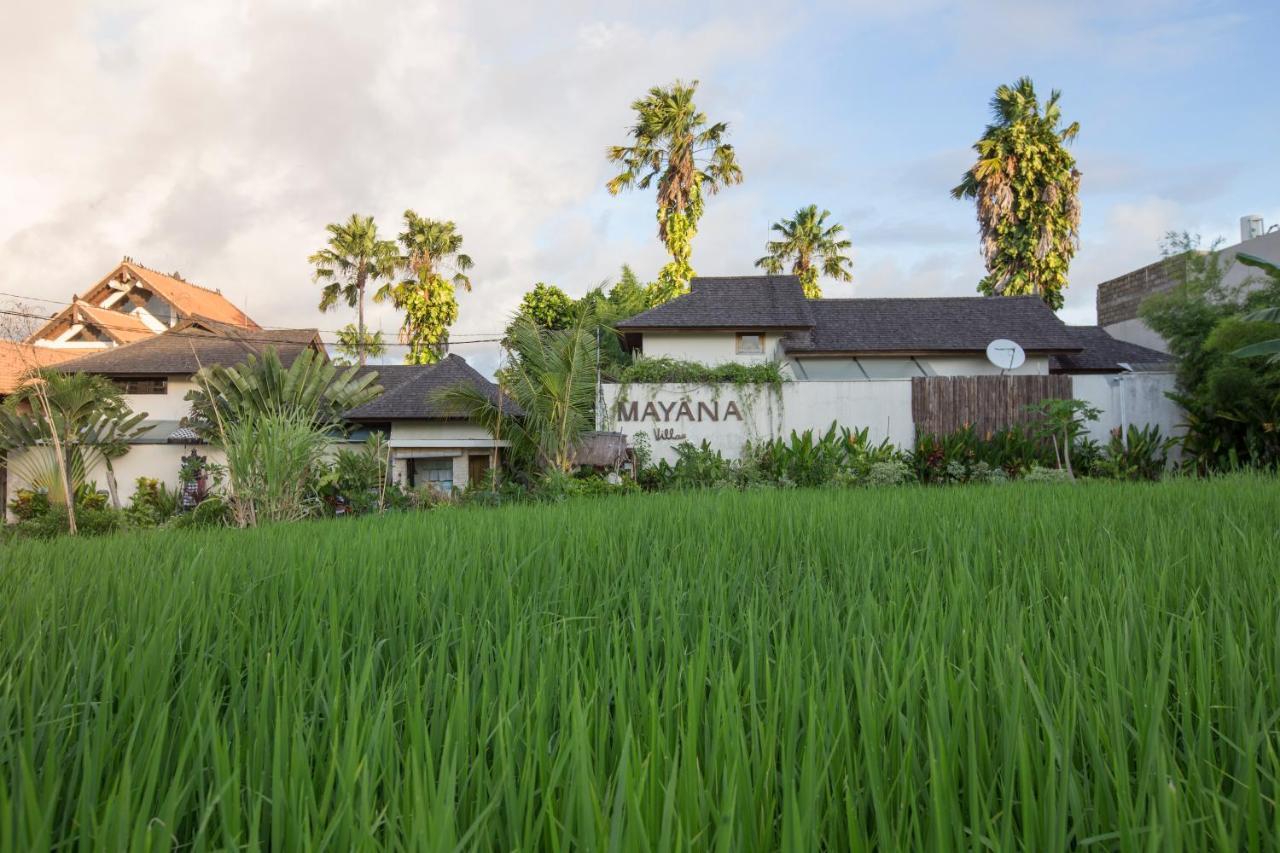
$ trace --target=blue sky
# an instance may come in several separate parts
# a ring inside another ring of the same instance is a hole
[[[563,4],[270,2],[208,4],[139,2],[27,4],[0,37],[0,109],[20,131],[0,140],[0,263],[0,291],[56,301],[86,289],[125,254],[222,290],[264,325],[338,328],[351,317],[318,312],[305,258],[323,239],[323,225],[360,210],[393,233],[404,208],[457,221],[478,266],[455,333],[461,351],[489,367],[493,346],[461,343],[500,329],[524,290],[541,279],[578,294],[630,263],[650,277],[663,262],[649,194],[607,195],[605,146],[625,140],[630,102],[650,85],[699,78],[699,102],[712,119],[729,121],[747,181],[711,199],[695,246],[694,267],[708,274],[749,274],[772,222],[811,202],[830,209],[855,242],[854,283],[825,287],[830,296],[969,294],[982,272],[971,205],[949,199],[986,119],[994,87],[1029,74],[1043,93],[1059,87],[1065,116],[1082,124],[1075,150],[1083,176],[1083,235],[1063,316],[1071,322],[1092,322],[1094,285],[1158,257],[1161,234],[1176,228],[1235,240],[1240,215],[1253,212],[1280,223],[1280,106],[1272,48],[1280,26],[1280,4],[1170,2],[868,3]],[[393,332],[397,318],[378,306],[373,323]]]

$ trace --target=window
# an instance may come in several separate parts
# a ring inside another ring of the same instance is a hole
[[[163,395],[167,393],[167,377],[113,377],[112,380],[122,393],[128,395]]]
[[[411,487],[430,486],[446,494],[452,491],[453,485],[453,459],[448,456],[438,458],[411,458],[407,460],[409,481]]]
[[[736,337],[736,353],[741,354],[762,354],[764,351],[764,335],[761,333],[751,332],[749,333],[738,333]]]

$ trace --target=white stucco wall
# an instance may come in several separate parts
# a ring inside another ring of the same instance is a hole
[[[163,395],[123,395],[125,401],[134,412],[147,412],[147,420],[180,420],[190,413],[190,405],[184,398],[187,393],[196,387],[189,375],[168,376],[167,393]]]
[[[132,445],[127,454],[113,462],[121,503],[126,506],[134,493],[137,479],[143,477],[157,479],[172,489],[178,489],[181,458],[193,450],[213,463],[221,464],[226,459],[221,451],[205,445],[157,444]],[[10,454],[8,470],[8,496],[11,500],[20,489],[31,488],[30,478],[37,469],[55,464],[48,451],[42,448],[31,451],[17,451]],[[90,467],[86,480],[94,483],[99,491],[108,491],[105,466],[100,462]],[[6,506],[5,511],[7,520],[13,520]]]
[[[887,438],[895,444],[908,445],[915,439],[911,414],[911,380],[866,380],[855,382],[833,382],[817,381],[786,383],[777,394],[767,389],[737,389],[732,386],[680,385],[604,385],[606,409],[604,428],[624,432],[633,441],[637,433],[646,435],[655,459],[675,460],[675,446],[684,441],[699,444],[704,441],[727,457],[739,458],[746,442],[789,436],[792,431],[827,430],[833,422],[852,428],[868,427],[871,440],[877,443]],[[623,402],[628,411],[634,401],[639,420],[620,420],[617,403]],[[732,402],[741,417],[726,413]],[[654,403],[650,418],[644,414],[648,403]],[[707,409],[713,407],[718,417],[713,421]]]
[[[936,376],[1000,375],[1002,371],[983,356],[931,356],[916,359],[928,365]],[[1023,365],[1016,369],[1002,372],[1008,375],[1047,375],[1049,371],[1049,360],[1047,356],[1039,355],[1028,355]]]
[[[780,332],[764,332],[764,345],[762,354],[736,354],[736,336],[738,331],[731,332],[643,333],[642,338],[642,351],[644,356],[650,358],[668,358],[698,362],[711,365],[733,362],[748,364],[760,363],[775,357],[778,351],[778,345],[784,334]],[[741,332],[753,332],[749,328]]]
[[[1073,377],[1073,396],[1094,406],[1103,412],[1098,420],[1088,425],[1089,436],[1104,444],[1109,440],[1112,428],[1127,430],[1128,425],[1142,426],[1157,425],[1164,436],[1180,436],[1185,433],[1184,412],[1165,395],[1176,388],[1176,377],[1172,372],[1105,375],[1079,375]]]

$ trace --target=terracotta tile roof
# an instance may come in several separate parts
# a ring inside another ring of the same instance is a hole
[[[204,317],[220,322],[255,329],[259,328],[257,324],[229,301],[218,291],[199,286],[158,272],[130,261],[121,264],[152,290],[171,304],[185,317]]]
[[[192,318],[165,332],[139,341],[110,348],[66,362],[63,369],[121,376],[134,375],[145,376],[194,374],[201,366],[239,364],[252,354],[260,355],[270,348],[275,348],[283,364],[288,367],[303,350],[313,348],[324,350],[315,329],[272,330],[252,329],[202,318]]]
[[[18,388],[22,377],[36,367],[47,366],[66,361],[84,354],[83,350],[56,349],[41,347],[14,341],[0,339],[0,395],[11,393]]]
[[[118,343],[128,343],[154,336],[156,333],[134,315],[102,308],[78,299],[72,307],[77,319],[86,320],[101,329],[103,333]]]

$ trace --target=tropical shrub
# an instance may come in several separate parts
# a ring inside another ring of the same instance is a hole
[[[869,467],[865,481],[868,486],[895,486],[914,482],[911,468],[905,460],[896,459],[885,461],[879,461],[872,463]]]
[[[1022,478],[1023,482],[1032,483],[1073,483],[1073,475],[1064,468],[1051,468],[1036,466],[1026,472]]]
[[[144,477],[139,477],[135,482],[135,490],[128,507],[125,511],[130,523],[136,526],[156,526],[163,523],[177,514],[180,504],[178,492],[157,479]]]
[[[1184,465],[1199,473],[1228,470],[1240,467],[1275,467],[1280,461],[1280,387],[1280,363],[1267,357],[1266,343],[1280,334],[1280,325],[1267,320],[1280,305],[1280,270],[1263,262],[1259,274],[1237,286],[1226,286],[1223,279],[1229,268],[1215,246],[1201,252],[1198,238],[1170,233],[1165,240],[1166,264],[1179,283],[1172,290],[1149,297],[1139,309],[1145,322],[1165,339],[1178,364],[1178,391],[1171,396],[1184,409],[1186,431],[1182,444]],[[1255,258],[1243,261],[1256,267]]]
[[[1112,430],[1109,441],[1104,451],[1092,465],[1092,471],[1095,475],[1117,479],[1136,480],[1157,480],[1162,476],[1168,466],[1168,452],[1177,443],[1176,439],[1163,437],[1158,426],[1148,425],[1140,427],[1130,424],[1126,432],[1117,427]]]
[[[222,442],[226,457],[228,500],[235,522],[240,526],[301,519],[315,512],[320,501],[314,490],[315,479],[323,468],[331,436],[316,424],[311,415],[301,409],[267,413],[234,421],[222,431]]]
[[[646,384],[703,384],[760,385],[779,386],[785,381],[780,364],[772,361],[750,364],[732,362],[712,365],[669,358],[638,358],[619,372],[618,378],[621,383]]]

